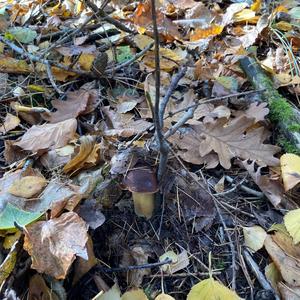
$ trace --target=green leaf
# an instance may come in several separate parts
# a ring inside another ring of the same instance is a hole
[[[222,85],[227,89],[231,91],[237,91],[238,87],[238,83],[236,79],[233,77],[225,76],[221,76],[217,78],[216,81]]]
[[[232,291],[212,278],[211,278],[204,280],[193,286],[187,297],[187,300],[200,300],[198,299],[205,300],[240,300],[240,299],[237,294],[233,291]]]
[[[36,220],[41,216],[44,214],[39,212],[38,213],[34,212],[25,211],[18,208],[8,203],[4,209],[0,214],[0,230],[5,230],[12,229],[16,228],[14,224],[15,221],[18,225],[24,226]]]
[[[117,62],[120,63],[124,62],[134,57],[131,51],[130,46],[121,46],[116,49],[117,55]]]
[[[13,35],[15,39],[22,43],[28,44],[32,42],[37,36],[37,35],[36,31],[34,31],[28,28],[19,27],[9,28],[8,32]]]

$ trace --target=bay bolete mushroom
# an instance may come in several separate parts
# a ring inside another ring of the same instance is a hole
[[[132,196],[134,204],[134,209],[136,214],[141,217],[145,217],[147,219],[151,219],[155,206],[155,194],[158,190],[158,185],[155,173],[149,166],[142,165],[138,165],[133,169],[128,172],[123,181],[124,184],[128,190],[132,192]]]

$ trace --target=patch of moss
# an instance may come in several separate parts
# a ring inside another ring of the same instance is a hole
[[[281,121],[288,120],[293,116],[292,108],[290,104],[282,98],[280,97],[276,98],[275,95],[269,100],[270,114],[270,119],[273,121],[277,122]]]
[[[295,132],[300,132],[300,124],[295,123],[290,125],[289,124],[288,128],[290,131]]]
[[[280,137],[278,140],[279,145],[285,150],[285,152],[289,153],[298,154],[299,156],[300,152],[299,149],[292,143],[283,137]]]

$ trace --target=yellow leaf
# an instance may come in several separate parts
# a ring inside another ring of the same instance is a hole
[[[255,0],[255,1],[251,6],[251,10],[256,11],[254,12],[258,12],[260,10],[262,1],[260,0]]]
[[[296,243],[300,242],[300,221],[299,223],[300,217],[300,209],[295,209],[297,210],[292,210],[287,213],[284,217],[284,223],[288,232],[292,236],[294,244],[298,244]]]
[[[293,28],[291,24],[285,21],[281,21],[277,23],[276,22],[275,27],[278,29],[282,31],[289,31],[293,29],[291,28]]]
[[[156,300],[174,300],[176,299],[166,294],[162,294],[158,295],[155,299]]]
[[[91,54],[81,54],[79,60],[78,59],[78,64],[79,64],[82,70],[86,71],[90,71],[91,68],[94,60],[95,59],[95,55]]]
[[[28,65],[26,61],[24,60],[19,60],[1,55],[0,60],[0,71],[4,73],[8,73],[27,74],[33,72],[33,69],[31,65]]]
[[[263,228],[259,226],[254,226],[250,227],[243,227],[244,238],[245,240],[245,245],[249,248],[255,252],[257,251],[263,247],[265,238],[266,238],[267,234]]]
[[[13,270],[15,266],[17,259],[18,250],[16,246],[18,242],[16,242],[12,247],[9,253],[1,264],[0,267],[0,286],[2,286],[3,282],[7,279]]]
[[[211,278],[204,280],[193,286],[187,297],[187,300],[238,300],[240,299],[237,294],[233,291],[232,291],[212,278]]]
[[[206,28],[197,28],[194,32],[190,37],[190,41],[196,41],[221,34],[223,30],[224,27],[219,25],[215,25],[213,23],[210,27]]]
[[[15,180],[8,190],[9,193],[15,196],[27,198],[31,198],[35,196],[41,192],[47,183],[47,182],[44,177],[34,176],[25,176],[18,180]]]
[[[11,249],[11,248],[15,243],[21,236],[21,232],[19,230],[13,234],[10,234],[6,235],[3,243],[3,248],[6,249]]]
[[[280,159],[280,161],[282,176],[285,191],[287,191],[291,189],[297,185],[300,181],[300,156],[290,153],[285,153],[287,154],[282,155]]]
[[[151,37],[150,37],[146,35],[138,34],[134,36],[133,40],[137,46],[138,48],[142,50],[143,49],[147,46],[154,41]]]
[[[142,289],[134,289],[130,291],[129,291],[122,295],[122,300],[149,300]]]
[[[254,18],[255,16],[255,11],[254,11],[250,9],[243,9],[243,10],[239,12],[234,15],[233,20],[235,22],[239,22],[248,21]]]
[[[160,68],[165,71],[169,72],[173,70],[178,64],[176,63],[181,63],[182,57],[174,51],[170,49],[162,48],[160,48]],[[153,68],[154,70],[155,66],[155,56],[154,51],[149,51],[143,58],[143,63],[149,67]]]

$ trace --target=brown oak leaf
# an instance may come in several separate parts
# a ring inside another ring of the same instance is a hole
[[[255,128],[248,132],[247,129],[253,124],[253,120],[243,116],[229,122],[225,118],[219,119],[214,123],[195,125],[191,127],[194,132],[188,132],[192,135],[191,139],[191,144],[186,144],[184,149],[188,150],[195,151],[195,148],[199,150],[200,157],[204,157],[214,151],[218,156],[220,164],[228,170],[231,166],[231,159],[235,157],[254,160],[261,165],[278,166],[279,160],[273,156],[281,148],[268,144],[262,144],[266,137],[266,131],[263,127]],[[185,135],[184,139],[188,139]],[[178,144],[176,140],[174,144]]]

